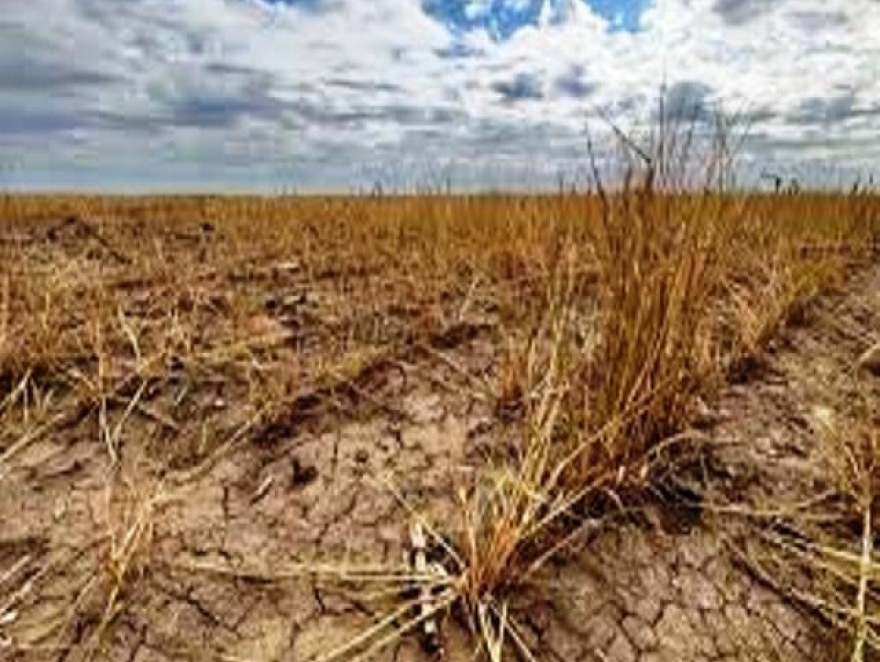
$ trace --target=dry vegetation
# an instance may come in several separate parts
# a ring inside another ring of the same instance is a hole
[[[341,198],[188,198],[4,197],[0,204],[0,481],[38,441],[93,437],[95,451],[108,457],[103,529],[80,532],[75,554],[40,554],[40,569],[27,566],[35,551],[13,546],[15,527],[0,532],[0,633],[14,652],[75,649],[82,657],[101,656],[104,635],[124,608],[128,586],[162,560],[149,550],[166,503],[180,497],[186,483],[242,443],[264,443],[333,417],[362,417],[396,408],[376,387],[402,365],[445,365],[461,378],[436,388],[469,389],[505,424],[502,442],[448,500],[457,502],[458,522],[421,520],[440,561],[417,572],[407,567],[360,569],[330,558],[285,571],[291,574],[324,574],[347,581],[430,588],[430,607],[422,591],[395,606],[393,615],[322,659],[368,654],[451,608],[474,632],[491,660],[508,650],[541,658],[527,642],[511,599],[552,558],[623,510],[651,500],[680,466],[701,451],[688,427],[721,385],[760,369],[763,351],[785,323],[799,320],[813,296],[845,284],[848,274],[875,257],[880,233],[880,200],[869,194],[675,193],[673,180],[648,172],[624,190],[587,195]],[[875,404],[869,399],[827,428],[828,499],[767,533],[776,543],[761,561],[798,575],[784,581],[788,591],[853,633],[853,660],[880,648],[872,533],[878,462]],[[456,363],[448,351],[475,338],[483,341],[489,365]],[[14,639],[15,621],[30,610],[38,612],[46,631],[24,642]],[[82,572],[75,592],[54,597],[47,587],[60,567]],[[153,472],[132,477],[132,458],[147,457]],[[151,421],[155,434],[140,437],[134,419]]]

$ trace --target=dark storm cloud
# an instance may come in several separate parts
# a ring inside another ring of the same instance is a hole
[[[678,81],[670,86],[666,92],[663,111],[666,120],[672,122],[696,122],[708,120],[711,116],[711,99],[713,91],[711,87],[699,81]]]
[[[268,76],[264,71],[250,67],[220,62],[212,61],[203,65],[204,72],[210,75],[223,76],[235,76],[253,79],[265,80]]]
[[[468,122],[466,140],[460,145],[462,153],[474,152],[474,154],[517,155],[529,159],[535,155],[551,151],[560,158],[568,158],[576,155],[585,156],[585,143],[582,135],[565,128],[545,122],[529,124],[507,120],[484,119]]]
[[[452,42],[449,46],[439,49],[435,49],[435,54],[442,59],[459,59],[478,58],[485,55],[485,51],[481,49],[456,40]]]
[[[21,92],[31,92],[56,94],[60,90],[66,91],[86,87],[92,87],[114,82],[116,77],[105,72],[70,61],[52,52],[51,45],[22,26],[7,22],[0,18],[0,90],[6,94]]]
[[[315,14],[323,14],[335,11],[344,6],[344,2],[340,0],[263,0],[271,5],[291,6]]]
[[[854,93],[848,92],[836,96],[824,98],[820,97],[810,97],[803,100],[794,114],[788,118],[791,121],[799,124],[830,123],[849,117],[853,110],[856,100]]]
[[[558,91],[564,95],[577,99],[582,99],[591,95],[596,90],[596,85],[585,80],[585,75],[583,67],[577,66],[573,66],[555,80],[555,86]]]
[[[796,10],[789,13],[789,16],[797,26],[807,31],[816,31],[831,28],[841,28],[850,25],[850,19],[848,15],[840,10],[818,11],[804,11]]]
[[[747,127],[754,126],[779,117],[776,111],[766,108],[759,108],[757,109],[749,109],[735,114],[733,118],[740,126]]]
[[[95,86],[115,82],[115,77],[100,72],[81,69],[75,66],[57,62],[42,61],[22,54],[10,57],[0,57],[0,88],[5,92],[46,92],[53,89],[73,89],[88,86]]]
[[[814,149],[839,149],[852,150],[857,149],[864,144],[864,137],[841,134],[831,134],[827,131],[816,127],[805,127],[795,134],[785,137],[763,131],[750,133],[745,142],[756,154],[768,154],[774,152],[789,152],[793,154],[801,153],[805,154]]]
[[[42,136],[93,126],[94,122],[89,118],[76,116],[64,110],[45,110],[41,109],[24,112],[18,109],[8,109],[0,107],[0,135],[7,136],[19,136],[29,134]]]
[[[229,128],[235,126],[240,120],[249,119],[271,122],[280,120],[291,107],[291,103],[275,97],[275,80],[268,74],[242,67],[211,63],[189,72],[182,80],[173,81],[167,86],[160,83],[154,86],[150,95],[157,107],[156,113],[148,115],[143,119],[151,123],[157,120],[170,126],[186,127]]]
[[[715,0],[713,8],[725,21],[734,25],[740,25],[746,23],[771,8],[782,0]]]
[[[496,81],[491,84],[491,88],[506,102],[513,103],[525,100],[538,100],[543,98],[543,93],[541,81],[536,75],[525,73],[518,73],[511,79],[500,81]]]
[[[460,111],[455,109],[440,107],[413,106],[397,104],[371,106],[358,104],[347,107],[328,107],[327,105],[300,101],[290,106],[291,112],[309,124],[324,126],[347,126],[351,128],[363,127],[371,123],[385,123],[401,125],[404,129],[408,126],[439,125],[444,126],[461,120],[465,115]]]
[[[230,128],[243,118],[251,118],[265,120],[278,120],[286,105],[268,96],[253,98],[243,98],[226,96],[194,95],[174,100],[170,105],[169,124],[181,127]]]
[[[325,85],[335,88],[349,90],[359,92],[398,92],[402,90],[399,86],[389,83],[383,82],[363,81],[340,78],[329,78],[324,81]]]
[[[787,117],[790,122],[801,125],[819,124],[827,126],[835,124],[859,117],[865,117],[880,116],[880,103],[862,104],[854,91],[846,91],[829,97],[809,97],[801,101],[796,111]]]

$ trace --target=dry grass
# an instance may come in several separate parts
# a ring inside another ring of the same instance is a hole
[[[788,226],[777,220],[769,230],[761,214],[774,215],[764,198],[722,195],[710,189],[692,195],[659,190],[658,177],[675,187],[682,177],[663,165],[663,152],[621,194],[600,193],[601,210],[585,246],[569,241],[548,284],[544,315],[501,377],[500,393],[521,400],[523,429],[515,455],[460,497],[463,519],[458,549],[463,550],[461,595],[471,628],[481,636],[490,659],[501,655],[495,643],[507,631],[522,655],[531,656],[518,638],[516,621],[508,609],[508,598],[527,586],[545,563],[585,532],[602,526],[602,516],[643,499],[655,475],[663,476],[664,463],[687,452],[688,436],[678,435],[688,426],[696,395],[709,393],[732,367],[758,355],[766,342],[822,289],[835,285],[844,274],[840,251],[851,254],[871,250],[877,235],[876,221],[863,214],[861,226],[844,219],[840,227],[826,217],[812,224],[800,218]],[[800,197],[792,201],[794,209],[808,211]],[[588,279],[576,266],[591,264]],[[864,585],[858,602],[864,612]]]
[[[434,608],[409,619],[414,602],[398,605],[372,631],[321,659],[369,655],[430,617],[451,608],[460,611],[493,661],[501,658],[506,642],[528,659],[531,655],[509,601],[557,552],[639,499],[682,445],[696,395],[711,392],[731,370],[745,370],[780,326],[797,317],[809,298],[841,281],[848,267],[874,250],[880,233],[880,201],[870,194],[777,196],[707,191],[681,193],[670,168],[652,165],[623,190],[596,195],[266,199],[254,198],[153,198],[3,197],[0,213],[0,475],[35,441],[88,420],[114,471],[127,446],[148,443],[125,434],[131,417],[146,417],[168,433],[148,449],[157,462],[182,472],[201,466],[244,426],[273,429],[321,412],[343,412],[353,400],[379,407],[394,407],[368,398],[375,369],[454,342],[461,334],[483,333],[495,347],[496,371],[489,383],[471,373],[466,383],[494,400],[499,414],[516,422],[513,449],[459,494],[460,525],[432,532],[433,543],[446,547],[445,574],[416,575],[405,567],[361,577],[353,568],[322,571],[342,581],[429,585],[435,592]],[[840,524],[860,527],[861,550],[837,550],[821,542],[797,553],[827,570],[829,591],[820,602],[856,635],[854,660],[877,641],[870,544],[877,433],[863,423],[827,437],[842,510]],[[148,567],[151,534],[162,500],[152,493],[131,499],[109,529],[92,653],[122,600],[125,585]],[[209,416],[218,399],[238,403],[232,420]],[[201,430],[180,432],[197,411]],[[676,162],[675,149],[665,144],[659,154]],[[293,289],[297,296],[278,299],[272,292]],[[220,383],[224,394],[199,398]],[[291,569],[294,574],[318,572],[314,567]]]

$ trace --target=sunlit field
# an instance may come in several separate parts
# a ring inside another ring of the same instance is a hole
[[[124,659],[136,641],[145,659],[363,659],[368,656],[483,655],[485,659],[552,659],[547,641],[530,630],[530,601],[550,596],[553,575],[607,531],[654,526],[651,515],[764,530],[730,552],[824,633],[839,630],[840,659],[870,658],[880,650],[874,562],[870,550],[877,471],[876,387],[852,366],[859,391],[837,393],[835,415],[811,460],[813,493],[792,493],[790,503],[759,503],[749,497],[749,479],[725,492],[705,476],[714,447],[706,426],[724,392],[765,378],[792,330],[812,325],[815,302],[844,296],[876,270],[880,235],[880,198],[868,191],[847,194],[666,191],[649,177],[631,179],[624,188],[543,195],[445,195],[346,197],[134,197],[6,196],[0,199],[0,648],[3,659]],[[313,584],[375,606],[350,612],[311,604]],[[214,587],[216,605],[250,604],[240,621],[194,606],[202,584]],[[278,647],[267,618],[247,626],[267,604],[284,604],[297,636],[282,627]],[[873,317],[849,333],[864,349],[877,340]],[[311,613],[334,614],[334,625],[307,641]],[[760,659],[789,659],[767,647]]]

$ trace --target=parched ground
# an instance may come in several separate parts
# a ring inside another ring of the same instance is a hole
[[[358,591],[313,575],[315,570],[397,565],[405,557],[410,508],[418,509],[441,530],[456,528],[455,491],[514,431],[492,410],[479,381],[498,361],[491,307],[474,305],[430,336],[402,341],[403,350],[371,359],[349,377],[298,392],[295,383],[270,416],[256,416],[244,382],[188,381],[185,366],[169,366],[171,376],[155,392],[126,384],[104,410],[88,408],[0,448],[0,658],[12,660],[276,660],[313,660],[347,642],[396,605],[385,585]],[[856,273],[844,290],[814,301],[799,324],[785,331],[763,363],[708,403],[697,436],[702,450],[686,485],[622,516],[584,540],[543,571],[533,590],[518,597],[515,615],[533,649],[544,659],[649,662],[688,660],[830,660],[836,641],[828,624],[771,587],[741,560],[742,543],[761,522],[745,514],[807,496],[817,471],[814,416],[860,390],[878,396],[878,384],[854,369],[858,355],[880,336],[880,266]],[[343,314],[337,291],[303,288],[283,264],[264,293],[263,312],[249,319],[274,345],[273,361],[296,374],[302,328]],[[471,660],[473,643],[452,616],[444,621],[445,660]],[[378,655],[378,660],[429,660],[415,636],[403,636]],[[363,317],[362,324],[391,324],[410,313],[398,308]],[[132,302],[150,290],[133,284]]]
[[[616,528],[589,544],[577,560],[558,569],[558,596],[547,608],[547,650],[558,652],[558,659],[667,661],[682,660],[835,660],[851,643],[810,610],[803,609],[776,591],[742,558],[747,544],[770,519],[758,515],[806,501],[815,496],[823,477],[823,461],[816,444],[823,412],[844,406],[858,394],[880,404],[880,380],[855,370],[858,358],[880,336],[880,270],[876,266],[855,277],[844,291],[815,300],[798,324],[784,332],[762,366],[755,366],[752,376],[724,389],[705,417],[705,453],[696,480],[702,498],[693,498],[698,510],[689,522],[679,514],[664,514],[661,509],[645,518],[655,526],[637,524]],[[858,533],[850,543],[857,548]]]

